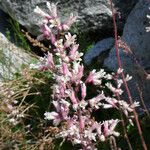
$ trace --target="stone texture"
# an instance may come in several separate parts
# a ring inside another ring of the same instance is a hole
[[[50,2],[58,3],[58,5],[60,12],[63,17],[63,21],[71,12],[78,16],[78,27],[79,31],[102,30],[111,30],[112,28],[112,18],[111,20],[112,14],[110,8],[109,0],[50,0]],[[32,34],[37,35],[39,30],[37,23],[39,19],[39,18],[33,11],[36,6],[38,6],[44,10],[45,10],[46,2],[48,0],[22,0],[24,1],[18,0],[0,0],[0,8],[11,16],[15,19],[22,25],[26,27]],[[124,24],[124,19],[125,21],[128,14],[131,10],[133,6],[137,1],[138,0],[113,0],[114,4],[117,8],[117,9],[122,15],[119,25]]]
[[[112,48],[114,44],[114,38],[107,38],[105,39],[104,39],[96,43],[93,47],[93,48],[90,49],[84,56],[84,62],[86,65],[90,65],[93,59],[101,55],[101,53],[105,52]]]
[[[149,25],[149,21],[146,16],[148,15],[146,14],[150,14],[150,10],[148,9],[150,5],[149,1],[145,0],[140,0],[130,14],[125,25],[122,38],[124,42],[128,45],[136,57],[136,58],[141,65],[143,67],[138,67],[137,63],[135,63],[135,59],[134,59],[133,55],[124,53],[122,49],[120,49],[120,55],[123,67],[126,72],[133,76],[133,80],[129,82],[130,89],[131,89],[134,100],[139,100],[139,94],[137,91],[136,84],[139,84],[140,88],[142,88],[145,103],[150,110],[150,91],[149,93],[150,87],[150,80],[146,80],[145,77],[143,69],[148,72],[150,71],[150,32],[148,33],[146,32],[145,27]],[[104,65],[113,70],[116,70],[118,65],[115,51],[114,47],[110,52],[109,57],[105,60]]]
[[[30,63],[32,62],[30,61],[37,59],[30,54],[26,52],[22,49],[17,47],[9,41],[8,40],[1,32],[0,35],[0,80],[2,81],[4,79],[11,79],[14,73],[15,73],[19,71],[20,73],[22,65],[26,65]]]

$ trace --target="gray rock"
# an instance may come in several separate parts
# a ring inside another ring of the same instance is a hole
[[[86,65],[90,65],[93,59],[96,57],[100,56],[101,54],[102,53],[112,48],[114,44],[114,38],[106,38],[108,39],[104,39],[96,43],[93,48],[90,49],[84,56],[84,62]]]
[[[64,21],[71,12],[78,16],[78,27],[79,31],[83,31],[98,30],[98,29],[103,30],[112,29],[112,18],[111,20],[112,15],[110,7],[110,3],[109,0],[84,0],[80,1],[70,0],[53,0],[49,1],[54,3],[58,2],[58,6],[61,14],[63,18]],[[37,35],[39,30],[39,28],[37,25],[39,18],[33,11],[36,6],[38,6],[44,10],[46,10],[46,1],[48,0],[23,0],[25,1],[17,0],[0,0],[0,8],[11,16],[16,20],[22,25],[26,27],[30,33],[34,34],[32,35]],[[133,6],[137,1],[138,0],[126,0],[122,1],[114,0],[114,4],[121,13],[123,14],[120,22],[125,20],[128,14],[131,10]]]
[[[0,81],[2,81],[4,79],[10,79],[12,78],[14,73],[22,71],[21,70],[22,65],[26,65],[30,63],[31,63],[31,61],[36,59],[35,57],[30,54],[26,52],[21,48],[16,47],[15,45],[8,41],[8,40],[1,32],[0,35]]]
[[[150,10],[148,9],[150,5],[149,1],[145,0],[140,0],[130,14],[125,25],[123,33],[122,39],[130,48],[130,49],[134,55],[129,54],[131,53],[126,53],[122,50],[124,49],[119,49],[121,61],[122,61],[122,65],[125,71],[126,72],[133,76],[133,80],[129,82],[129,86],[131,90],[132,94],[134,100],[139,100],[139,94],[136,87],[137,83],[141,89],[142,87],[142,89],[144,100],[148,108],[149,107],[150,109],[150,91],[149,93],[150,87],[150,80],[146,80],[144,71],[148,71],[149,68],[150,70],[150,33],[146,32],[145,27],[149,26],[149,21],[146,16],[148,15],[146,14],[150,14]],[[104,65],[113,70],[116,70],[118,67],[115,49],[114,47],[110,52],[109,57],[104,61]],[[141,67],[135,62],[135,58],[136,58],[141,66]]]

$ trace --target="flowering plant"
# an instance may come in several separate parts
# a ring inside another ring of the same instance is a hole
[[[51,73],[55,82],[52,87],[52,103],[55,109],[54,111],[50,112],[44,112],[45,119],[53,121],[53,125],[57,126],[61,129],[55,137],[58,138],[62,138],[71,141],[73,145],[76,144],[80,145],[82,150],[87,150],[96,149],[96,144],[99,142],[103,142],[111,136],[119,136],[119,132],[115,130],[116,127],[120,121],[119,119],[113,119],[109,120],[97,121],[92,114],[95,111],[101,109],[115,109],[124,113],[132,124],[131,118],[133,118],[132,113],[135,107],[139,105],[136,101],[132,104],[129,104],[125,101],[117,98],[122,95],[123,91],[121,88],[123,81],[119,77],[123,70],[122,69],[118,69],[117,73],[110,74],[105,72],[104,69],[100,69],[100,71],[92,70],[87,77],[84,73],[84,68],[81,57],[83,53],[78,52],[79,44],[76,43],[76,35],[72,35],[69,31],[72,24],[76,21],[76,17],[71,14],[67,21],[62,23],[58,15],[57,11],[57,7],[55,4],[47,2],[47,7],[49,11],[49,14],[45,13],[37,6],[34,11],[39,15],[43,17],[41,28],[41,32],[42,34],[38,36],[38,40],[43,40],[45,39],[49,41],[51,45],[51,49],[45,57],[40,59],[38,64],[31,64],[30,68],[37,69],[43,71],[47,70]],[[93,97],[87,92],[90,86],[96,91]],[[108,96],[104,89],[110,89],[112,96]],[[127,81],[131,79],[128,74],[125,79]],[[112,80],[116,82],[116,86],[112,85]],[[58,56],[58,61],[54,60]],[[103,81],[107,81],[106,83]]]

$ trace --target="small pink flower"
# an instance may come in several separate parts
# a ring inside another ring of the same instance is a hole
[[[51,31],[49,27],[45,24],[41,26],[41,31],[43,33],[36,38],[40,41],[46,39],[50,39]]]
[[[69,30],[71,26],[76,20],[76,16],[72,16],[74,15],[71,13],[69,18],[62,26],[63,30]]]
[[[74,44],[76,39],[76,35],[73,35],[73,37],[70,33],[69,31],[67,35],[65,35],[66,41],[64,45],[66,46],[64,47],[68,47],[73,44]]]
[[[86,87],[85,83],[82,83],[81,86],[81,92],[82,100],[85,99],[86,95]]]
[[[95,71],[97,70],[93,70],[92,73],[91,71],[88,77],[85,82],[86,83],[92,83],[96,85],[101,85],[101,79],[105,77],[106,73],[106,71],[105,73],[103,69],[102,69],[98,72]]]
[[[122,89],[113,87],[114,86],[110,83],[108,81],[105,85],[116,95],[117,94],[122,95],[123,92]]]
[[[60,103],[60,116],[62,116],[62,119],[66,119],[64,120],[68,119],[68,116],[70,103],[63,99],[61,99],[59,105]]]
[[[109,121],[109,125],[110,123],[109,128],[109,135],[113,135],[118,137],[120,134],[119,132],[115,131],[115,129],[117,125],[119,122],[119,120],[118,119],[114,120],[113,119]]]
[[[107,137],[109,135],[108,122],[109,121],[104,121],[103,125],[104,129],[104,135]]]
[[[65,93],[66,87],[65,83],[62,82],[59,86],[60,96],[60,97],[64,98],[62,97],[65,97]]]
[[[63,39],[58,39],[60,40],[57,40],[54,44],[58,52],[59,52],[63,51],[64,47],[63,43]]]
[[[75,84],[80,84],[81,79],[83,76],[84,67],[82,64],[81,66],[79,62],[74,62],[73,64],[72,77],[71,78],[72,82],[77,83]]]
[[[56,4],[47,2],[46,4],[48,9],[49,9],[51,17],[52,16],[53,17],[57,17],[57,5]]]
[[[104,136],[107,137],[111,135],[118,136],[120,135],[119,132],[114,131],[115,128],[119,121],[118,119],[115,120],[111,119],[113,120],[104,121],[103,125],[104,129]]]
[[[70,76],[70,72],[68,68],[68,65],[65,63],[63,63],[62,66],[62,73],[66,76]]]
[[[53,104],[57,112],[60,112],[60,106],[58,101],[53,101]]]
[[[88,138],[88,140],[93,141],[97,142],[96,141],[96,136],[97,134],[91,131],[93,130],[90,128],[88,130],[84,130],[84,138]]]
[[[79,48],[79,44],[73,44],[69,53],[70,58],[72,56],[73,57],[78,49]]]
[[[59,116],[58,116],[60,120],[64,120],[68,118],[69,109],[70,103],[63,99],[59,100],[60,101],[56,100],[58,101],[53,101],[53,103],[55,107],[56,111]]]
[[[103,92],[102,93],[96,96],[91,99],[88,100],[89,104],[90,104],[91,108],[99,109],[100,106],[102,106],[101,100],[104,100],[105,98],[105,96]]]
[[[55,64],[54,66],[53,56],[52,53],[48,52],[47,59],[47,64],[49,68],[54,68]]]
[[[76,99],[75,92],[72,90],[71,90],[69,95],[70,99],[73,104],[77,104],[78,102],[77,97]]]
[[[78,79],[82,80],[80,79],[83,77],[84,67],[83,65],[82,65],[81,64],[78,68]]]
[[[53,46],[56,41],[56,38],[54,34],[52,32],[50,35],[51,44],[52,42]]]
[[[34,10],[34,12],[49,20],[50,18],[51,20],[51,16],[46,13],[43,11],[37,6],[36,7]]]
[[[83,131],[85,127],[85,120],[86,120],[85,116],[80,116],[80,124],[79,122],[81,131]]]
[[[79,107],[84,110],[85,110],[85,108],[88,104],[85,100],[81,100],[79,103]]]
[[[78,50],[79,44],[73,44],[69,53],[69,55],[68,55],[71,61],[73,61],[71,60],[75,61],[73,60],[80,61],[82,60],[81,57],[82,55],[83,57],[83,53],[80,53],[76,50]]]
[[[105,104],[104,103],[103,108],[108,109],[109,108],[113,108],[113,107],[118,109],[116,105],[117,105],[118,102],[115,98],[107,97],[106,96],[105,101],[109,104]]]
[[[61,30],[61,26],[60,19],[58,18],[54,18],[49,20],[50,24],[50,28],[56,27],[57,28]]]
[[[56,127],[60,122],[61,120],[58,113],[56,112],[46,112],[44,113],[45,119],[49,120],[53,120],[53,123]]]

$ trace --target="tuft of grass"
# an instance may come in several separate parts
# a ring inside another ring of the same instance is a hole
[[[0,83],[0,125],[1,123],[0,130],[0,146],[2,150],[7,149],[21,149],[19,150],[25,149],[29,150],[30,149],[42,149],[40,150],[48,149],[52,149],[53,145],[51,135],[48,135],[45,131],[46,127],[47,129],[47,124],[43,118],[45,110],[48,110],[50,107],[50,103],[49,105],[51,92],[50,88],[52,84],[52,81],[50,73],[41,73],[34,70],[29,70],[25,68],[22,74],[17,73],[12,81],[11,81]],[[11,116],[12,117],[11,106],[12,104],[13,109],[17,110],[25,116],[23,118],[19,118],[17,125],[14,126],[10,121]],[[18,101],[15,105],[14,101]]]

